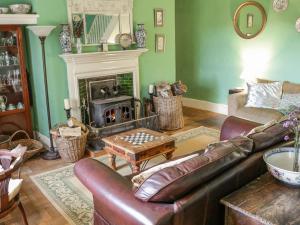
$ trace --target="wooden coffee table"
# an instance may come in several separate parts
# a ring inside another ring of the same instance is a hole
[[[175,139],[167,135],[151,130],[143,128],[139,128],[102,139],[105,143],[105,149],[109,156],[110,160],[111,168],[116,170],[116,164],[115,162],[116,156],[120,157],[128,162],[132,167],[133,173],[140,172],[142,163],[147,163],[150,159],[164,154],[167,160],[171,159],[172,155],[175,150]]]

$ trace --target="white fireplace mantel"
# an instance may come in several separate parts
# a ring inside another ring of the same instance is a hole
[[[99,52],[76,54],[64,54],[59,56],[66,62],[69,93],[72,110],[72,116],[76,117],[77,119],[81,120],[81,116],[79,90],[78,80],[80,79],[93,78],[97,77],[129,73],[133,73],[134,97],[136,98],[140,98],[139,68],[139,56],[148,51],[148,49],[139,49],[135,50],[114,51],[106,52]]]

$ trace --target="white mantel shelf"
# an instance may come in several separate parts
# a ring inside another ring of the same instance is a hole
[[[37,24],[37,20],[39,16],[38,14],[0,14],[0,25],[9,25],[13,24],[14,25],[32,25]]]
[[[59,56],[66,62],[69,93],[69,96],[71,104],[72,110],[71,112],[73,117],[75,117],[81,121],[80,99],[79,88],[79,80],[82,79],[94,78],[98,78],[121,74],[131,73],[133,77],[133,94],[135,98],[140,98],[139,68],[139,57],[148,51],[148,49],[138,49],[134,50],[113,51],[105,52],[99,52],[76,54],[64,54]]]
[[[62,57],[66,63],[88,63],[99,62],[115,60],[119,60],[138,57],[148,51],[148,49],[138,49],[134,50],[128,50],[118,51],[98,52],[85,53],[77,54],[64,54],[60,55],[61,59]]]

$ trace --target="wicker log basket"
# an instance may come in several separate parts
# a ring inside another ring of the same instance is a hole
[[[8,142],[7,141],[0,144],[0,149],[6,149],[11,150],[18,146],[19,144],[27,147],[27,150],[24,156],[24,160],[27,160],[36,154],[41,152],[44,148],[43,144],[37,140],[31,139],[27,132],[23,130],[18,130],[20,131],[17,131],[11,135]],[[26,137],[26,139],[21,139],[13,141],[16,135],[23,133]]]
[[[65,162],[73,163],[78,161],[79,160],[84,157],[85,151],[85,147],[87,142],[87,138],[89,131],[87,128],[85,132],[82,131],[80,137],[71,137],[53,136],[56,146],[61,157]]]
[[[156,97],[154,96],[153,98],[155,110],[158,115],[159,115],[159,119],[160,129],[165,130],[173,130],[180,129],[184,127],[184,122],[182,106],[182,96],[171,96],[166,98],[162,97]]]

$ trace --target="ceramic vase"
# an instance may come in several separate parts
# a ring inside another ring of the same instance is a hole
[[[63,24],[62,27],[62,31],[60,32],[59,39],[61,46],[62,49],[64,54],[73,52],[72,51],[72,46],[71,35],[70,28],[68,24]]]
[[[147,35],[144,27],[144,24],[138,24],[137,29],[135,33],[135,35],[138,49],[139,48],[145,48],[146,46],[146,39]]]
[[[82,45],[81,38],[77,38],[76,41],[76,49],[78,54],[82,53]]]

